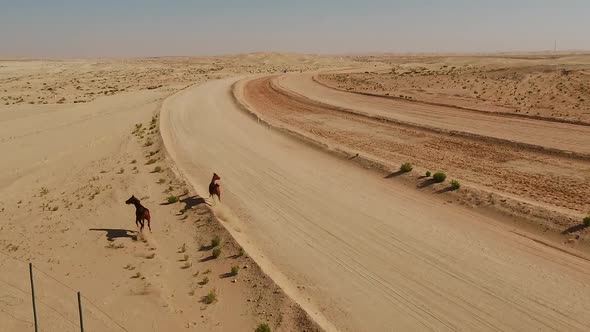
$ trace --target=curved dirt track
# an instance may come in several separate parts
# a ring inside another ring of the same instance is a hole
[[[477,112],[450,107],[432,105],[390,98],[363,95],[355,93],[350,93],[327,87],[314,81],[312,73],[282,75],[276,82],[281,88],[316,101],[343,108],[351,108],[352,104],[354,110],[374,116],[378,116],[396,121],[449,131],[465,132],[469,134],[515,142],[523,143],[527,145],[580,154],[586,157],[590,156],[590,126],[572,124],[505,116],[489,113]]]
[[[582,331],[590,329],[590,317],[586,313],[590,300],[590,262],[511,232],[503,224],[465,208],[438,199],[319,151],[258,124],[238,108],[231,99],[230,88],[236,79],[225,79],[188,89],[166,100],[161,115],[161,129],[165,144],[180,170],[200,192],[204,193],[212,171],[222,176],[223,206],[217,207],[231,232],[272,277],[328,330],[358,331],[495,330],[557,330]]]

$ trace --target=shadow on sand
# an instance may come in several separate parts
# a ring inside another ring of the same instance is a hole
[[[109,241],[112,241],[117,238],[130,238],[135,241],[136,239],[137,241],[137,233],[138,232],[125,229],[113,229],[102,228],[98,229],[88,229],[91,231],[102,231],[106,232],[106,236]]]
[[[390,178],[397,177],[403,174],[404,174],[404,172],[400,170],[398,170],[398,171],[390,173],[390,174],[384,177],[385,178]]]
[[[588,226],[582,223],[568,228],[561,232],[563,233],[560,234],[564,235],[569,234],[583,230],[590,226]]]
[[[433,179],[431,178],[426,180],[425,180],[419,184],[417,186],[418,189],[422,189],[432,185],[437,182]]]

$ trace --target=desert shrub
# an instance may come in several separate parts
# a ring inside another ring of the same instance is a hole
[[[157,159],[152,159],[154,158],[150,159],[146,162],[146,165],[149,165],[154,163],[157,162]]]
[[[452,180],[451,183],[451,188],[454,190],[456,190],[460,188],[461,186],[461,184],[456,180]]]
[[[239,267],[237,266],[232,266],[231,269],[230,275],[233,276],[237,276],[239,271]]]
[[[446,174],[442,172],[438,172],[433,175],[434,182],[441,183],[445,181],[446,179]]]
[[[404,173],[406,173],[412,171],[413,167],[411,163],[405,163],[400,166],[400,171]]]
[[[262,323],[258,325],[258,326],[255,330],[255,332],[271,332],[271,329],[267,323]]]
[[[157,183],[160,184],[161,184],[165,183],[165,179],[161,178],[160,178]]]
[[[426,171],[425,175],[426,177],[430,177],[431,176],[431,172],[430,171]]]
[[[590,215],[586,217],[583,220],[584,225],[586,226],[590,226]]]
[[[237,255],[237,257],[242,257],[244,254],[245,253],[243,248],[240,247],[239,251]]]
[[[138,161],[135,159],[131,161],[131,164],[134,164]]]
[[[219,245],[221,240],[219,236],[217,235],[215,235],[211,241],[211,247],[213,247],[213,248],[218,246]]]
[[[179,200],[177,196],[172,195],[167,198],[168,203],[170,203],[170,204],[178,202],[178,200]]]
[[[216,293],[214,289],[213,289],[204,297],[203,302],[207,304],[211,304],[215,302],[217,299]]]
[[[212,254],[214,258],[218,258],[221,254],[221,248],[215,248],[212,253]]]
[[[155,167],[153,172],[158,173],[162,172],[162,168],[159,166],[157,166]]]

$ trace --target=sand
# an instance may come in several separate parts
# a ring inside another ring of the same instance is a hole
[[[377,61],[388,65],[378,71],[368,67],[360,73],[348,74],[331,73],[320,75],[320,80],[335,87],[349,91],[372,93],[413,100],[463,107],[487,112],[506,113],[528,117],[536,117],[590,123],[590,101],[588,97],[590,93],[590,56],[586,54],[549,54],[545,55],[524,55],[465,56],[445,57],[438,56],[408,57],[379,56],[368,59],[356,59],[373,62]]]
[[[327,61],[316,57],[264,54],[256,54],[241,57],[55,61],[23,60],[0,61],[0,98],[9,105],[0,104],[0,151],[2,155],[0,177],[0,331],[20,331],[33,329],[28,264],[34,264],[39,323],[42,331],[66,331],[78,329],[76,291],[82,291],[86,329],[98,331],[176,331],[188,328],[207,331],[252,330],[260,323],[266,322],[276,331],[316,330],[316,324],[260,270],[247,251],[240,255],[240,247],[225,230],[204,200],[174,172],[174,163],[168,159],[160,138],[158,116],[162,102],[169,96],[191,85],[229,75],[280,71],[287,65],[300,71],[319,67],[313,63]],[[153,233],[139,234],[134,221],[134,207],[123,204],[134,193],[151,211]],[[207,247],[215,235],[221,238],[222,255],[217,259],[210,259],[212,250]],[[201,300],[212,290],[216,291],[217,301],[209,306]],[[179,203],[167,204],[167,196],[179,196]],[[232,266],[240,267],[238,276],[228,276]]]
[[[263,268],[327,330],[491,330],[535,330],[539,329],[584,330],[590,326],[590,321],[584,319],[583,309],[589,298],[587,292],[589,261],[534,241],[497,220],[455,203],[454,199],[426,194],[375,172],[361,169],[351,161],[336,157],[277,132],[254,120],[226,97],[236,79],[227,79],[188,89],[166,101],[162,115],[162,135],[178,166],[198,188],[204,188],[208,182],[193,175],[213,170],[225,177],[224,200],[234,211],[235,219],[228,223],[228,228],[243,243],[259,248]],[[220,138],[205,141],[201,137]],[[238,89],[238,99],[243,100]]]
[[[76,291],[82,291],[86,329],[104,331],[178,331],[187,329],[213,331],[250,331],[265,321],[274,331],[455,330],[588,330],[590,322],[586,317],[590,266],[586,244],[588,230],[579,223],[590,208],[587,195],[590,179],[584,126],[571,124],[586,121],[584,101],[565,100],[571,111],[557,107],[534,114],[498,106],[490,91],[503,95],[501,87],[488,80],[484,103],[471,96],[454,97],[411,89],[428,67],[428,80],[473,80],[494,70],[509,76],[533,73],[527,80],[546,90],[560,77],[572,77],[561,89],[584,97],[585,56],[544,57],[324,57],[293,54],[259,53],[224,57],[74,60],[0,60],[0,151],[2,155],[0,181],[0,331],[31,330],[32,320],[27,262],[33,262],[41,330],[78,330]],[[134,208],[123,203],[133,193],[151,210],[153,232],[139,233],[134,223]],[[448,184],[433,184],[420,176],[427,170],[442,170],[463,184],[460,191],[449,191]],[[351,93],[391,94],[395,89],[372,89],[377,76],[384,86],[399,84],[408,98],[394,100]],[[223,204],[208,198],[206,187],[213,171],[222,176]],[[212,259],[211,240],[217,236],[221,239],[221,257]],[[401,162],[413,162],[414,172],[402,175],[395,172]],[[207,305],[204,297],[215,290],[216,302]],[[436,121],[419,116],[424,111],[437,113]],[[526,104],[548,102],[529,95]],[[237,277],[228,274],[234,265],[240,268]],[[454,65],[461,74],[444,74]],[[168,203],[169,196],[179,197],[177,203]],[[415,73],[395,76],[404,69]]]

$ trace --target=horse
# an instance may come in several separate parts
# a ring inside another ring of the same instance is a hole
[[[216,181],[222,179],[215,173],[213,173],[213,176],[211,181],[209,185],[209,191],[210,195],[209,198],[210,198],[214,195],[216,195],[221,203],[221,197],[220,199],[221,194],[221,191],[220,186]]]
[[[150,231],[151,233],[151,228],[150,221],[151,219],[149,210],[141,204],[139,199],[138,199],[133,195],[124,203],[128,204],[132,204],[135,206],[136,210],[135,212],[136,216],[136,226],[140,227],[140,232],[143,230],[144,226],[144,220],[146,220]]]

